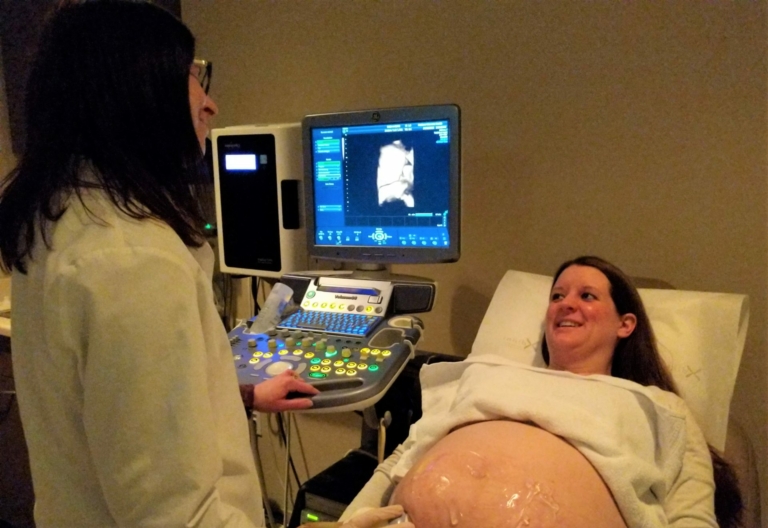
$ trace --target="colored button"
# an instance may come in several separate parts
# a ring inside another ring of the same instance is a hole
[[[302,304],[302,306],[306,308],[310,306],[310,302],[308,301],[304,301]]]
[[[340,360],[338,360],[333,363],[333,365],[336,367],[340,367],[344,366],[344,361]]]
[[[376,356],[380,355],[381,354],[381,350],[379,349],[374,349],[371,351],[371,355]]]
[[[327,375],[319,372],[310,372],[309,377],[314,378],[325,378],[326,376]]]
[[[355,368],[357,364],[356,362],[352,362],[350,361],[347,365],[348,368]]]
[[[323,359],[321,362],[322,365],[327,365],[331,364],[331,360],[329,359]]]
[[[259,363],[260,359],[258,358],[253,358],[249,360],[250,365],[251,364],[255,364]]]
[[[325,366],[321,368],[321,372],[326,373],[330,372],[333,369],[329,366]]]
[[[369,365],[371,366],[367,369],[370,371],[375,371],[379,370],[379,366],[374,364],[375,365]]]
[[[253,357],[261,357],[265,354],[262,352],[258,351],[253,353]]]
[[[391,351],[389,350],[383,350],[381,354],[383,357],[387,357],[391,356]]]
[[[331,309],[335,309],[336,307],[336,303],[331,303],[330,306]]]
[[[333,357],[337,355],[338,351],[329,349],[329,350],[326,351],[325,356],[328,357]]]
[[[342,303],[341,302],[338,306],[339,310],[344,310],[346,305]]]
[[[271,352],[266,352],[268,353],[264,353],[264,359],[269,359],[269,358],[273,357],[273,353]]]
[[[362,371],[368,369],[368,365],[365,363],[358,363],[357,365],[357,369]]]
[[[304,358],[309,359],[314,358],[314,353],[310,352],[306,352],[304,355]]]
[[[356,375],[357,371],[353,369],[349,369],[346,374],[348,375],[346,376],[352,376]]]
[[[326,308],[328,305],[328,303],[323,303],[319,306],[322,308]]]
[[[347,358],[352,356],[352,350],[346,347],[344,348],[343,348],[341,352],[343,357]]]
[[[319,371],[321,367],[318,365],[313,365],[310,367],[310,371],[312,372]]]
[[[372,306],[368,306],[365,308],[365,312],[368,313],[369,313],[373,312],[373,308]]]
[[[341,375],[345,374],[346,370],[347,369],[341,368],[337,368],[335,372],[337,375]]]
[[[306,292],[306,298],[310,299],[315,297],[316,293],[316,291],[312,290],[310,290]]]
[[[290,352],[286,349],[282,349],[277,353],[282,356],[282,355],[286,355]]]
[[[369,348],[365,347],[360,350],[361,354],[366,354],[370,353],[371,350]]]
[[[292,354],[295,356],[300,356],[304,354],[303,350],[299,349],[297,349],[292,352]]]
[[[310,362],[312,365],[317,364],[321,362],[321,359],[319,358],[312,358]]]

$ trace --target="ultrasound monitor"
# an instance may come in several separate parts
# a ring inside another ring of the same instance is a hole
[[[460,109],[453,104],[368,110],[306,116],[302,123],[304,158],[308,252],[310,257],[372,264],[374,269],[395,263],[436,263],[457,261],[460,254]]]

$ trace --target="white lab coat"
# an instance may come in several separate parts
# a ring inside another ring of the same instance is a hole
[[[53,229],[50,250],[39,239],[26,276],[15,271],[12,279],[14,373],[22,421],[29,449],[36,501],[35,518],[38,527],[144,526],[173,527],[264,526],[260,487],[249,445],[248,430],[227,336],[214,304],[211,279],[213,256],[210,246],[191,251],[167,224],[152,220],[131,220],[95,191],[85,197],[89,208],[100,220],[88,215],[76,197]]]

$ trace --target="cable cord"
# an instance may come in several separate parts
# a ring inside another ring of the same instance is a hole
[[[257,421],[259,417],[258,413],[253,413],[250,419],[251,444],[252,446],[254,459],[256,463],[257,474],[261,488],[262,499],[267,518],[268,528],[277,528],[272,510],[267,493],[266,481],[264,475],[264,470],[258,443],[259,438]]]
[[[306,453],[304,448],[299,426],[298,425],[298,421],[296,416],[293,412],[290,417],[294,420],[294,427],[299,446],[299,451],[301,455],[302,460],[304,464],[306,480],[310,480],[310,473]]]
[[[286,484],[284,492],[284,505],[283,509],[284,515],[284,520],[290,519],[291,515],[289,513],[289,499],[290,477],[289,472],[290,450],[290,419],[285,426],[285,443],[286,447],[285,470],[285,482]]]

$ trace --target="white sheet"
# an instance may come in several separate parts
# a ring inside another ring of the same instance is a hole
[[[389,476],[399,480],[439,440],[457,426],[472,422],[505,418],[532,422],[570,442],[593,464],[610,488],[628,526],[666,526],[667,521],[661,504],[680,470],[686,443],[685,415],[654,387],[644,387],[628,381],[601,375],[583,376],[531,367],[495,355],[469,357],[461,363],[441,363],[424,366],[421,372],[424,416],[412,428],[404,446],[405,452]]]

